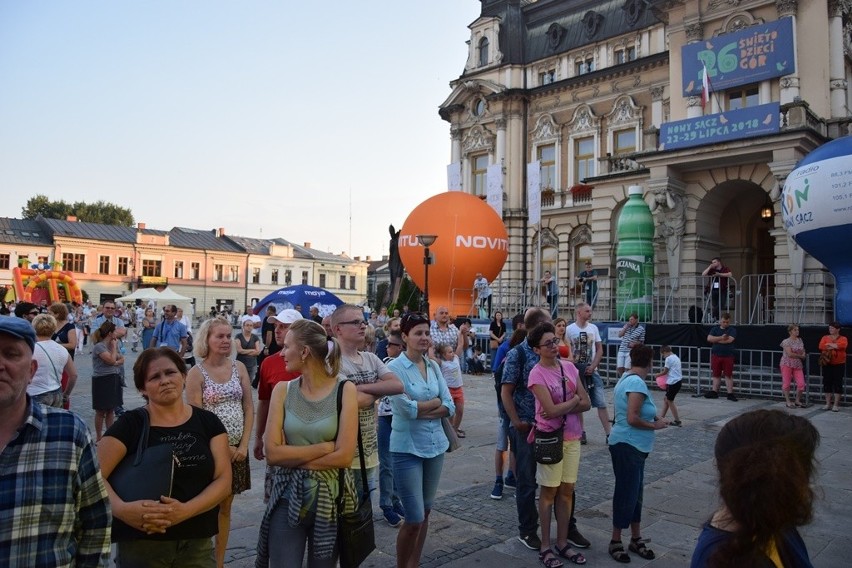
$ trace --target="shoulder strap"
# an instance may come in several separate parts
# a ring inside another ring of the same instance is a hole
[[[370,493],[367,478],[361,429],[359,420],[357,436],[358,440],[358,444],[360,468],[362,487],[362,494],[367,500]],[[336,440],[340,430],[340,415],[342,408],[343,384],[350,381],[338,382],[337,393],[337,417],[338,415],[337,430],[335,436]],[[343,505],[343,499],[344,477],[345,468],[339,468],[339,487],[337,501],[338,510],[342,511]]]
[[[143,454],[148,445],[150,425],[148,410],[143,406],[140,411],[143,422],[143,426],[142,428],[134,462],[134,466],[139,466],[143,458]]]
[[[45,347],[39,342],[35,343],[40,347],[47,357],[52,367],[54,372],[54,376],[61,382],[61,374],[57,370],[53,361]]]

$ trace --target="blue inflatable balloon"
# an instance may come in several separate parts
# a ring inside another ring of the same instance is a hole
[[[852,240],[852,136],[847,136],[827,143],[807,155],[787,178],[781,195],[783,223],[786,230],[802,248],[828,268],[834,276],[837,286],[835,310],[838,321],[843,325],[852,325],[852,255],[848,247]]]

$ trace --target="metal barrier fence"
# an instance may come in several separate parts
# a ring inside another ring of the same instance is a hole
[[[803,325],[824,325],[834,319],[836,283],[832,274],[820,271],[794,274],[780,273],[746,275],[738,279],[727,278],[727,290],[722,286],[716,287],[713,278],[703,276],[661,277],[651,280],[635,279],[630,283],[636,287],[636,295],[645,297],[647,290],[652,290],[652,312],[651,323],[715,323],[720,312],[731,312],[734,325],[752,325],[797,323]],[[500,310],[507,319],[531,306],[540,306],[549,309],[541,283],[497,279],[492,285],[492,311]],[[619,314],[617,307],[617,279],[608,277],[598,277],[597,290],[592,300],[596,319],[600,321],[624,321],[627,314]],[[562,282],[558,286],[557,313],[572,319],[574,305],[588,299],[581,286]],[[472,289],[457,289],[453,295],[470,298]]]

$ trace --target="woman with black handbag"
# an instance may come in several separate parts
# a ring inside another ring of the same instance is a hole
[[[294,322],[288,330],[280,356],[284,357],[288,371],[302,374],[299,379],[277,384],[272,392],[264,440],[267,463],[276,467],[272,477],[272,490],[260,528],[256,567],[301,568],[307,544],[309,568],[333,568],[338,560],[337,531],[338,514],[354,511],[357,498],[349,467],[354,457],[358,430],[357,392],[355,386],[340,374],[341,350],[336,340],[327,337],[324,327],[314,321],[303,319]],[[337,390],[342,389],[341,411],[337,410]],[[341,468],[345,469],[342,488],[339,477]],[[341,490],[343,497],[341,507],[337,502]]]
[[[537,459],[539,457],[541,440],[550,441],[554,451],[545,451],[537,466],[536,480],[540,487],[539,512],[541,527],[541,544],[539,558],[545,568],[557,568],[563,564],[555,555],[566,559],[575,564],[586,564],[586,559],[582,554],[573,550],[568,542],[569,522],[573,514],[573,494],[578,475],[581,447],[582,426],[580,415],[591,408],[591,402],[580,379],[578,370],[572,362],[559,358],[560,338],[556,336],[554,324],[543,322],[531,330],[526,339],[540,359],[529,375],[528,386],[535,398],[535,428],[531,431]],[[551,518],[554,513],[557,521],[557,535],[556,546],[550,549]]]
[[[396,540],[397,564],[398,568],[418,568],[428,529],[428,519],[440,479],[445,453],[450,446],[440,419],[454,415],[455,409],[451,395],[438,366],[426,356],[433,341],[430,337],[430,320],[421,313],[404,314],[401,324],[402,337],[406,345],[406,351],[387,365],[401,380],[405,389],[403,394],[390,397],[393,413],[390,447],[393,463],[394,478],[405,513],[405,519]]]
[[[631,348],[630,355],[631,366],[619,380],[614,390],[615,422],[608,440],[615,478],[613,501],[613,521],[612,536],[608,549],[610,556],[619,563],[630,563],[630,557],[625,551],[620,536],[624,529],[630,528],[631,536],[628,550],[647,560],[655,558],[654,552],[648,548],[641,536],[642,497],[644,480],[644,463],[653,448],[655,431],[667,427],[666,422],[658,417],[655,404],[645,381],[650,372],[653,358],[653,348],[640,344]]]
[[[215,568],[212,538],[218,531],[218,505],[231,491],[231,472],[227,433],[222,423],[213,413],[187,404],[182,397],[186,381],[186,367],[180,355],[168,346],[143,350],[134,365],[134,385],[147,401],[146,407],[124,413],[107,431],[98,446],[98,458],[110,497],[113,515],[112,540],[118,543],[117,565],[123,568],[141,568],[165,566],[178,566],[189,568]],[[128,468],[125,464],[141,458],[165,455],[165,461],[149,465],[143,460],[138,468]],[[125,488],[128,484],[135,494],[143,487],[151,487],[151,495],[129,497]],[[170,446],[170,451],[162,452],[162,446]]]

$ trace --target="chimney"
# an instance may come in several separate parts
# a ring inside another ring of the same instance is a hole
[[[146,228],[146,224],[142,222],[139,222],[137,225],[138,230],[145,230]]]
[[[367,255],[366,258],[366,262],[372,262],[372,259],[370,255]]]
[[[218,230],[217,235],[219,237],[224,237],[225,235],[225,229],[222,227],[221,226]]]
[[[361,260],[360,256],[355,256],[354,259],[355,261],[359,261]]]
[[[66,221],[71,222],[77,222],[78,220],[76,216],[72,215],[67,215],[66,217]]]
[[[311,248],[311,242],[304,242],[303,246],[305,247],[303,248]]]

